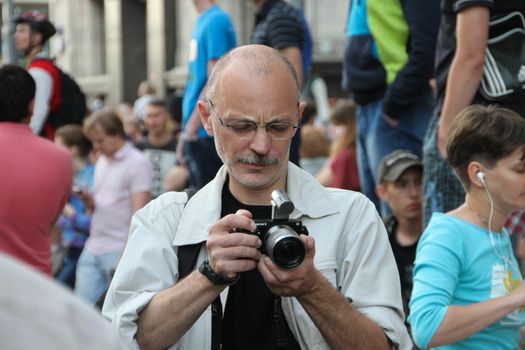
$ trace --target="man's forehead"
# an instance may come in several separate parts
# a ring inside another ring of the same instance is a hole
[[[20,23],[19,22],[16,26],[16,29],[19,30],[24,30],[29,29],[31,28],[29,24],[30,23],[24,22]]]

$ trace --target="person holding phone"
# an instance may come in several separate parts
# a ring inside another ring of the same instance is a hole
[[[77,263],[89,233],[92,212],[88,198],[90,198],[93,190],[94,165],[90,160],[92,149],[92,144],[84,134],[81,126],[77,125],[67,125],[57,129],[55,136],[55,143],[64,147],[70,152],[74,171],[72,190],[68,200],[57,223],[61,231],[61,246],[65,253],[64,261],[57,272],[55,274],[55,278],[73,289],[75,284],[75,274]]]

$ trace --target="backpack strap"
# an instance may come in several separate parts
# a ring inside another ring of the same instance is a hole
[[[199,253],[204,242],[194,244],[181,246],[177,250],[179,276],[179,280],[181,280],[194,270],[195,268]],[[211,350],[220,350],[222,323],[222,305],[219,295],[211,304],[212,316],[212,343]],[[187,203],[191,197],[195,194],[196,190],[192,188],[189,188],[185,190],[187,197]]]
[[[49,112],[53,112],[57,109],[61,102],[61,90],[62,88],[61,77],[59,69],[54,63],[51,59],[41,57],[37,57],[31,61],[27,68],[29,70],[32,68],[39,68],[46,71],[51,76],[53,83],[53,88],[51,97],[50,104]]]
[[[179,280],[180,280],[187,276],[195,267],[201,247],[203,243],[201,242],[196,244],[186,245],[178,247],[177,255],[179,264],[178,271],[179,269]],[[188,188],[184,190],[187,196],[186,204],[190,199],[196,192],[196,190],[192,188]]]

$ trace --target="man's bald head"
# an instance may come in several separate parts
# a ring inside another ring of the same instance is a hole
[[[236,48],[220,59],[215,66],[208,80],[208,86],[206,96],[208,100],[216,101],[216,90],[223,73],[231,68],[237,71],[244,71],[256,77],[260,76],[273,74],[277,70],[283,67],[289,72],[297,91],[297,96],[299,100],[299,82],[294,68],[291,62],[283,55],[278,51],[265,45],[247,45]]]

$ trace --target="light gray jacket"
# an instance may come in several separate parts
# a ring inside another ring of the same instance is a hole
[[[345,296],[353,300],[352,305],[379,325],[392,342],[394,348],[411,349],[411,342],[404,324],[398,273],[385,228],[372,203],[362,194],[344,190],[323,188],[312,176],[289,162],[287,185],[287,193],[296,207],[290,218],[300,219],[316,242],[315,267]],[[178,278],[177,246],[202,242],[207,239],[209,227],[220,219],[222,189],[227,175],[226,168],[222,167],[214,180],[193,196],[186,205],[186,193],[168,193],[161,196],[136,213],[133,219],[128,243],[113,280],[104,305],[103,314],[116,327],[130,347],[138,349],[134,337],[136,333],[138,313],[144,308],[157,292],[173,286]],[[302,349],[329,349],[320,333],[298,301],[291,297],[283,297],[282,307],[289,326]],[[209,306],[188,332],[169,349],[205,350],[211,348],[211,308]],[[207,257],[206,247],[202,246],[197,265]],[[220,295],[224,306],[227,295],[227,289]]]

